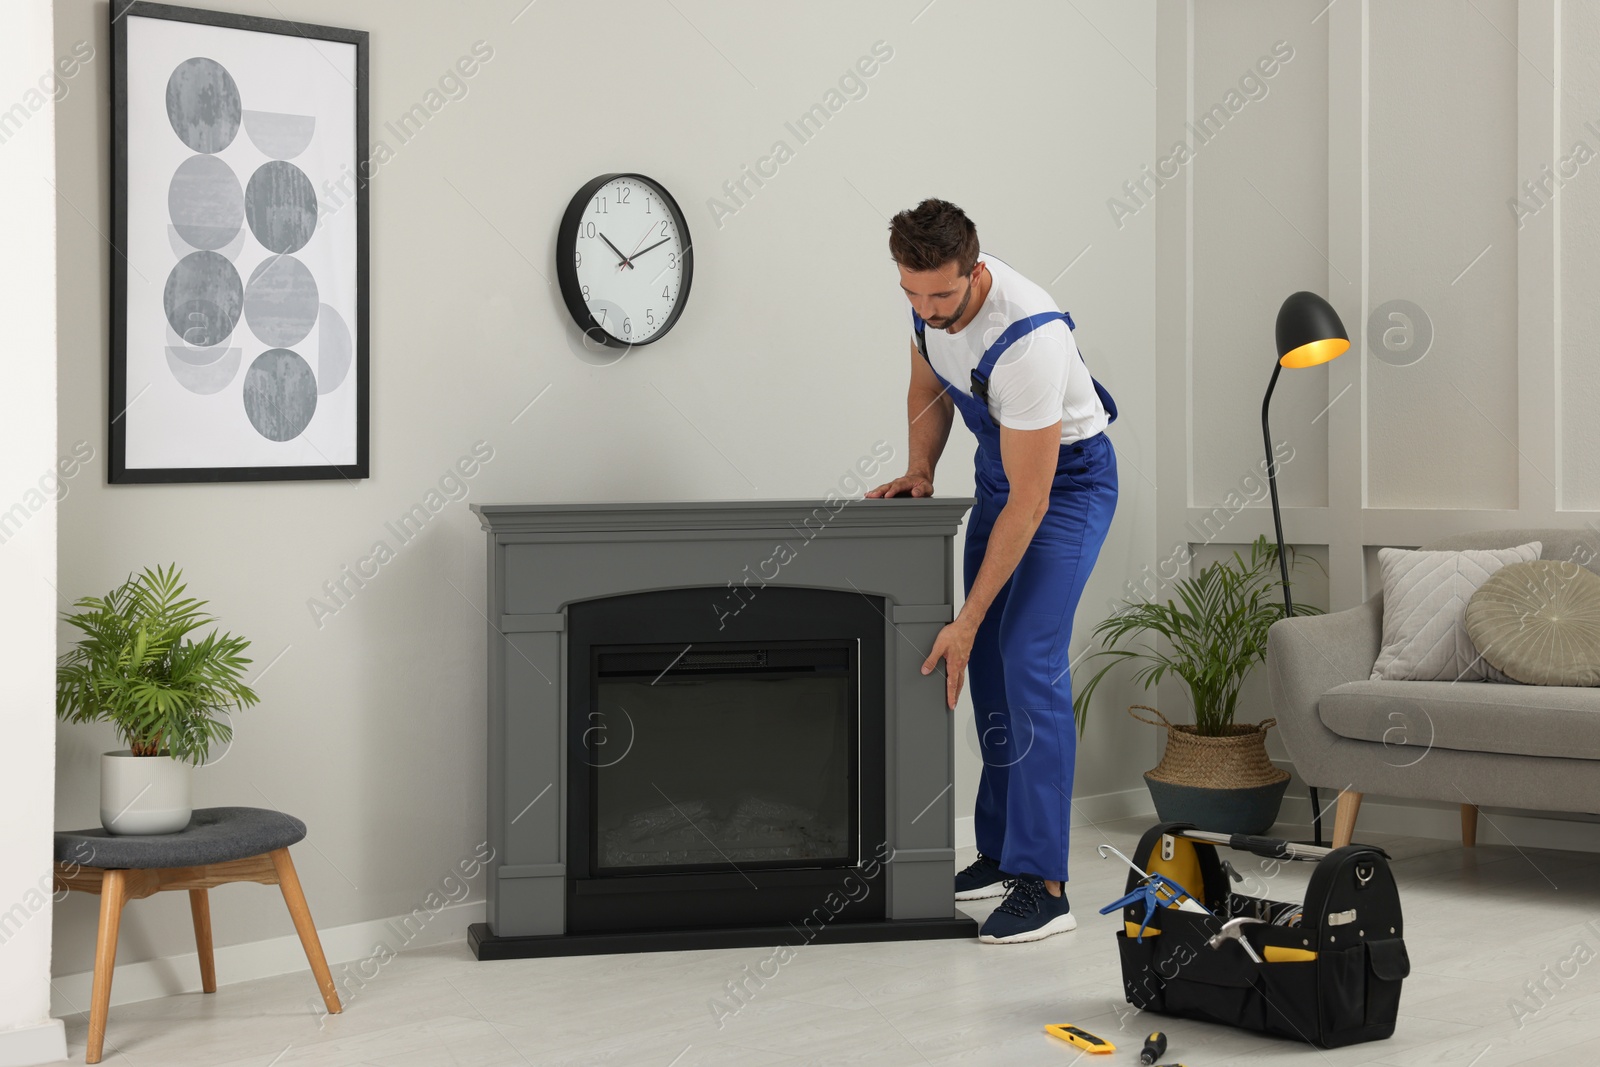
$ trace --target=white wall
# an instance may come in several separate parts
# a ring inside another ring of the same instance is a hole
[[[6,741],[0,757],[0,955],[0,1065],[41,1063],[65,1058],[62,1024],[48,1017],[53,894],[50,796],[55,776],[53,686],[56,549],[56,384],[54,139],[52,17],[48,0],[23,0],[0,9],[0,202],[5,203],[5,256],[0,258],[0,292],[5,293],[0,339],[7,363],[7,385],[0,393],[0,604],[0,672]]]
[[[1263,459],[1258,414],[1275,355],[1273,328],[1278,305],[1295,288],[1322,292],[1338,310],[1353,342],[1348,354],[1321,368],[1283,372],[1272,404],[1273,433],[1295,449],[1280,475],[1286,537],[1327,566],[1305,572],[1303,601],[1338,611],[1373,594],[1370,563],[1378,546],[1414,546],[1452,533],[1491,528],[1594,525],[1600,433],[1592,416],[1600,385],[1590,293],[1600,268],[1594,237],[1600,214],[1600,128],[1600,27],[1590,3],[1549,0],[1364,0],[1330,5],[1324,0],[1160,0],[1158,141],[1194,140],[1183,125],[1219,102],[1255,60],[1284,40],[1295,56],[1198,151],[1158,204],[1157,285],[1162,381],[1189,381],[1189,391],[1161,391],[1163,423],[1183,430],[1161,436],[1159,544],[1213,542],[1201,559],[1272,532],[1270,505],[1260,496],[1207,537],[1194,535],[1243,473]],[[1389,828],[1454,835],[1455,825],[1421,804],[1388,809]],[[1242,700],[1241,721],[1272,715],[1258,678]],[[1593,838],[1529,823],[1518,832],[1576,846]],[[1544,181],[1547,167],[1562,179],[1534,196],[1523,183]],[[1404,320],[1390,316],[1401,299],[1413,307]]]
[[[728,0],[625,0],[600,7],[575,0],[474,0],[470,4],[278,0],[265,14],[371,30],[373,135],[424,95],[477,40],[494,49],[465,97],[446,106],[378,172],[372,195],[372,474],[367,482],[110,488],[104,484],[108,265],[107,6],[72,0],[57,12],[58,40],[91,42],[96,54],[61,107],[60,189],[77,211],[62,212],[60,447],[88,441],[97,457],[62,506],[60,589],[66,598],[107,589],[135,567],[174,560],[229,627],[254,639],[263,703],[239,717],[236,747],[197,779],[197,805],[282,806],[311,826],[296,856],[315,918],[325,928],[409,912],[484,836],[483,536],[458,502],[320,629],[306,604],[480,439],[495,455],[469,487],[479,502],[820,497],[881,437],[904,459],[908,316],[886,248],[887,216],[932,194],[958,202],[976,219],[984,245],[1047,286],[1080,323],[1079,343],[1124,412],[1111,434],[1122,457],[1122,506],[1080,617],[1078,641],[1154,551],[1153,220],[1147,213],[1116,228],[1104,201],[1150,157],[1154,101],[1154,9],[1148,4],[1094,2],[741,4]],[[612,366],[585,356],[551,285],[555,227],[569,197],[588,178],[609,170],[637,170],[661,180],[686,208],[698,270],[687,309],[672,335]],[[1129,693],[1108,691],[1079,761],[1079,797],[1140,790],[1152,748],[1116,710]],[[96,824],[96,754],[113,746],[109,731],[61,729],[57,826]],[[130,906],[118,960],[137,961],[191,950],[186,902],[176,893]],[[214,893],[214,926],[219,947],[288,934],[283,908],[258,890]],[[812,141],[802,145],[785,129],[880,40],[894,55]],[[706,203],[781,138],[796,156],[719,228]],[[67,900],[59,910],[56,974],[83,973],[92,960],[93,900]],[[936,480],[939,494],[970,494],[972,438],[958,426]],[[969,728],[957,783],[958,811],[970,810],[978,762]],[[211,6],[263,14],[251,0],[220,0]]]

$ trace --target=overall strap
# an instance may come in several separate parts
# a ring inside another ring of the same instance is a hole
[[[1039,313],[1011,323],[983,354],[973,375],[974,379],[986,382],[1000,356],[1016,341],[1039,327],[1058,320],[1067,321],[1070,329],[1072,325],[1069,314],[1059,311]]]
[[[929,360],[925,337],[925,323],[918,313],[913,311],[914,330],[917,348],[923,358],[931,364],[931,360]]]

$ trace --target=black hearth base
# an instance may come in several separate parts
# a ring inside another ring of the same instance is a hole
[[[469,925],[468,945],[479,961],[661,951],[790,946],[919,940],[977,938],[979,923],[960,914],[948,919],[893,920],[878,922],[838,922],[823,926],[811,938],[804,938],[797,927],[790,924],[731,928],[696,928],[679,930],[566,935],[518,936],[496,936],[485,922]]]

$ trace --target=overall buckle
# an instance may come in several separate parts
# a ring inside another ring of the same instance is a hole
[[[986,379],[979,378],[975,369],[971,372],[970,385],[970,392],[977,399],[988,405],[988,384]]]

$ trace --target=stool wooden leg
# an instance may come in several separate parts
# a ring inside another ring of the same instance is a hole
[[[213,994],[216,990],[216,980],[208,892],[206,888],[189,889],[203,992]]]
[[[126,898],[125,871],[118,869],[106,869],[103,875],[92,990],[90,1018],[85,1063],[98,1063],[102,1056],[121,915]]]
[[[1469,804],[1461,804],[1460,808],[1462,832],[1462,843],[1464,847],[1469,848],[1475,847],[1476,841],[1478,810],[1477,806]]]
[[[1343,847],[1351,843],[1362,798],[1362,793],[1348,790],[1340,791],[1337,802],[1333,843],[1334,848]]]
[[[269,853],[279,876],[280,888],[328,1010],[332,1014],[340,1013],[342,1009],[308,906],[287,848],[279,848]]]

